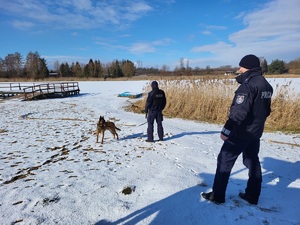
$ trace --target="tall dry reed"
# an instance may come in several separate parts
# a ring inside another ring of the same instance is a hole
[[[300,133],[300,94],[291,87],[291,83],[280,86],[278,84],[275,88],[275,94],[272,99],[272,111],[270,116],[267,120],[266,125],[266,129],[274,131],[283,131],[295,133]]]
[[[227,119],[230,107],[235,91],[239,85],[233,79],[203,78],[199,79],[181,80],[163,80],[159,81],[159,86],[166,92],[167,104],[164,113],[165,116],[170,117],[182,118],[192,120],[209,122],[219,124],[223,124]],[[272,99],[272,112],[266,123],[266,130],[273,131],[285,131],[299,133],[300,131],[300,95],[291,91],[290,84],[279,87],[272,87],[275,89],[275,93]],[[146,101],[146,97],[143,98],[135,103],[136,108],[143,109]],[[145,92],[150,91],[150,82],[149,85],[145,90]]]

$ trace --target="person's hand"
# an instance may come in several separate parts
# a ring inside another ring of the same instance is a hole
[[[221,133],[220,136],[220,138],[224,141],[225,141],[229,138]]]
[[[145,117],[147,120],[147,114],[146,112]]]

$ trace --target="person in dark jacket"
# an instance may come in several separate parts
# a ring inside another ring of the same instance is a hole
[[[221,132],[220,138],[224,141],[217,159],[217,167],[212,192],[202,193],[202,197],[217,204],[225,203],[225,194],[231,171],[238,157],[242,152],[243,164],[249,169],[247,186],[244,192],[239,193],[240,197],[251,204],[257,205],[261,191],[262,175],[260,163],[258,155],[260,147],[260,141],[264,128],[265,122],[271,111],[271,99],[273,92],[273,88],[264,77],[262,71],[258,57],[254,55],[245,55],[239,63],[241,75],[237,76],[236,80],[240,85],[236,91],[230,110],[229,116]]]
[[[163,115],[162,112],[164,109],[166,105],[166,99],[164,91],[158,88],[158,82],[154,80],[151,84],[152,91],[148,93],[148,95],[145,107],[146,116],[148,124],[147,133],[147,142],[153,142],[154,140],[153,136],[154,128],[154,120],[156,120],[157,126],[157,130],[158,136],[160,141],[163,141],[164,132],[162,124],[163,119]]]

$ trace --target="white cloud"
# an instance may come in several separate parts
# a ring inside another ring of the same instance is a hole
[[[221,54],[225,53],[232,48],[232,45],[228,44],[224,42],[217,42],[219,43],[205,45],[201,46],[195,47],[190,51],[195,52],[209,52],[217,54]]]
[[[53,59],[59,60],[72,59],[81,59],[83,58],[78,56],[74,56],[58,55],[51,56],[47,55],[43,55],[40,57],[50,59],[54,60]]]
[[[36,25],[50,26],[61,29],[62,28],[71,28],[81,29],[103,27],[107,26],[108,27],[115,26],[114,29],[121,29],[128,26],[132,22],[143,16],[148,12],[152,10],[152,7],[144,1],[111,1],[107,2],[99,1],[92,2],[91,0],[64,0],[59,2],[57,1],[39,1],[35,0],[19,1],[6,1],[0,0],[1,5],[0,9],[13,17],[17,16],[22,19]]]
[[[203,30],[202,34],[207,35],[211,35],[213,33],[210,31],[206,31],[208,30],[204,31]]]
[[[136,43],[132,45],[129,49],[129,51],[136,54],[143,53],[151,53],[155,52],[155,48],[149,43]]]
[[[222,26],[212,25],[208,25],[206,28],[209,30],[226,30],[227,28],[228,27]]]
[[[14,20],[12,23],[12,24],[15,28],[23,30],[33,27],[34,25],[33,23],[25,21]]]
[[[74,36],[78,36],[79,35],[78,32],[72,32],[71,35]]]
[[[88,10],[92,9],[92,4],[91,0],[73,0],[73,4],[71,4],[80,10],[85,9],[83,10]]]
[[[165,39],[156,40],[151,43],[154,45],[163,46],[168,45],[172,43],[174,43],[174,41],[173,40],[169,38],[165,38]]]
[[[131,52],[137,54],[148,53],[152,53],[157,51],[157,46],[166,46],[174,42],[172,39],[166,38],[164,39],[157,40],[150,42],[138,42],[131,45],[128,49]]]
[[[171,39],[167,38],[156,40],[150,42],[146,42],[140,41],[133,43],[129,45],[119,45],[113,44],[113,40],[103,39],[99,38],[99,40],[95,42],[95,44],[100,45],[107,48],[114,49],[121,49],[132,53],[135,54],[152,53],[157,52],[157,46],[166,46],[175,42]]]
[[[246,28],[235,33],[228,38],[233,42],[238,43],[253,41],[258,41],[260,42],[269,41],[273,39],[279,38],[284,35],[288,35],[300,32],[300,19],[299,15],[300,7],[300,2],[297,0],[276,0],[268,4],[264,9],[245,15],[243,20]]]
[[[126,7],[128,12],[138,12],[136,13],[151,11],[152,9],[152,7],[151,7],[147,4],[144,2],[132,2],[132,5],[131,5],[127,7]]]
[[[262,56],[270,60],[278,59],[287,60],[292,60],[299,56],[300,50],[299,39],[300,41],[300,19],[299,15],[300,9],[300,2],[297,0],[273,0],[256,11],[240,14],[237,18],[242,18],[245,26],[245,28],[231,34],[226,41],[200,46],[198,46],[191,49],[192,52],[201,52],[212,53],[214,60],[218,60],[226,64],[231,64],[236,63],[243,55],[251,53],[258,56]]]

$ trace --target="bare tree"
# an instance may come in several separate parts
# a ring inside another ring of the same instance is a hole
[[[100,78],[98,77],[103,77],[103,66],[101,62],[99,61],[101,60],[95,60],[94,64],[95,66],[95,77]]]
[[[187,59],[186,62],[186,69],[188,70],[190,68],[189,65],[189,59]]]
[[[121,64],[121,68],[122,72],[125,77],[131,77],[135,75],[136,69],[133,62],[132,62],[128,60],[123,60]]]
[[[263,72],[268,72],[268,65],[267,60],[263,57],[258,58],[260,59],[260,65],[262,69]]]
[[[180,58],[179,62],[180,66],[180,70],[184,70],[185,69],[184,62],[184,58]]]
[[[163,64],[160,72],[162,76],[166,76],[168,74],[169,68],[168,66],[164,64],[164,66]]]
[[[79,62],[74,63],[76,64],[72,63],[71,67],[71,71],[74,76],[77,77],[82,77],[83,75],[83,70],[80,64],[79,63]]]
[[[298,58],[296,59],[291,61],[287,64],[287,68],[290,70],[295,71],[293,72],[300,71],[300,58]]]
[[[9,54],[5,57],[4,62],[4,70],[6,70],[7,76],[10,78],[14,77],[18,77],[22,75],[23,63],[22,57],[20,53],[17,52],[13,54]]]
[[[5,77],[5,70],[4,61],[0,56],[0,77]]]
[[[137,60],[136,64],[137,62],[137,67],[140,68],[141,68],[143,64],[142,61],[138,60]]]
[[[57,60],[55,60],[54,63],[54,70],[55,72],[59,72],[60,64],[61,63]]]
[[[40,57],[39,53],[37,52],[34,53],[30,51],[27,56],[26,58],[25,69],[26,73],[30,78],[37,79],[43,78],[49,74],[49,72],[46,64],[46,60]]]
[[[36,52],[34,53],[30,51],[27,55],[26,59],[25,68],[26,72],[28,76],[28,77],[36,79],[39,76],[38,71],[39,57],[40,57],[38,53]]]

